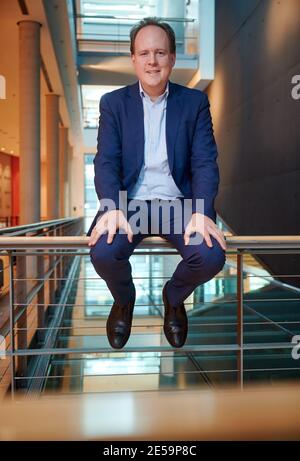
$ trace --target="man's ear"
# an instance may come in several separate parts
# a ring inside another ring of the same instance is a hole
[[[131,59],[134,64],[135,61],[135,56],[132,52],[131,57]]]
[[[172,66],[173,68],[176,62],[176,54],[174,54],[176,53],[172,54]]]

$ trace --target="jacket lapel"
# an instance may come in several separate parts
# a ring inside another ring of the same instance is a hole
[[[166,122],[166,138],[167,150],[169,165],[171,173],[172,173],[174,165],[174,157],[176,141],[178,130],[179,125],[182,113],[182,109],[179,96],[178,86],[169,81],[169,93],[167,101]]]
[[[143,105],[141,97],[139,91],[139,84],[138,82],[129,87],[128,112],[129,128],[131,133],[132,145],[133,149],[136,153],[136,167],[138,173],[142,166],[144,159],[144,116]]]

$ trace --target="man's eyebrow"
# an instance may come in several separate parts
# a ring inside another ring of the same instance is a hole
[[[154,51],[166,51],[164,52],[168,51],[164,48],[158,48],[153,50]],[[141,53],[139,52],[151,51],[151,48],[150,50],[148,49],[140,49],[142,50],[137,50],[137,52]]]

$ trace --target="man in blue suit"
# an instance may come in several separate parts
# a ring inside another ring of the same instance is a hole
[[[163,300],[165,309],[164,332],[169,343],[174,347],[182,347],[186,340],[188,325],[184,302],[197,286],[213,278],[223,267],[225,260],[225,241],[222,233],[215,224],[214,200],[218,190],[219,176],[217,162],[217,150],[214,138],[208,99],[205,93],[169,82],[169,77],[175,63],[176,51],[174,31],[169,25],[156,18],[146,18],[133,27],[130,34],[131,44],[131,57],[139,82],[104,95],[101,99],[98,141],[98,150],[94,160],[95,170],[95,187],[101,205],[107,200],[114,204],[114,209],[102,209],[97,214],[88,232],[91,260],[97,273],[104,279],[114,298],[114,302],[107,321],[107,336],[112,347],[118,349],[125,345],[130,335],[135,297],[135,291],[129,259],[137,245],[148,235],[160,235],[172,243],[182,257],[172,277],[163,287]],[[190,204],[190,215],[187,221],[177,216],[172,207],[167,220],[168,231],[162,228],[166,221],[160,213],[154,230],[148,226],[145,231],[132,230],[131,220],[134,209],[129,206],[134,202],[143,210],[142,217],[147,225],[153,221],[153,205]],[[120,201],[120,191],[126,191],[128,199],[125,204]],[[192,241],[194,235],[202,236],[201,242]],[[204,206],[199,210],[197,205],[199,201]]]

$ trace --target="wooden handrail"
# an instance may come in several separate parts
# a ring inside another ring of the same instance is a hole
[[[74,248],[88,248],[88,242],[89,238],[85,236],[37,237],[0,236],[0,249],[19,249],[38,248],[36,249],[49,248],[63,249]],[[287,235],[281,236],[277,236],[231,236],[226,238],[227,248],[230,249],[300,249],[300,235],[288,236]],[[147,237],[139,244],[138,248],[173,248],[166,240],[159,237]]]

